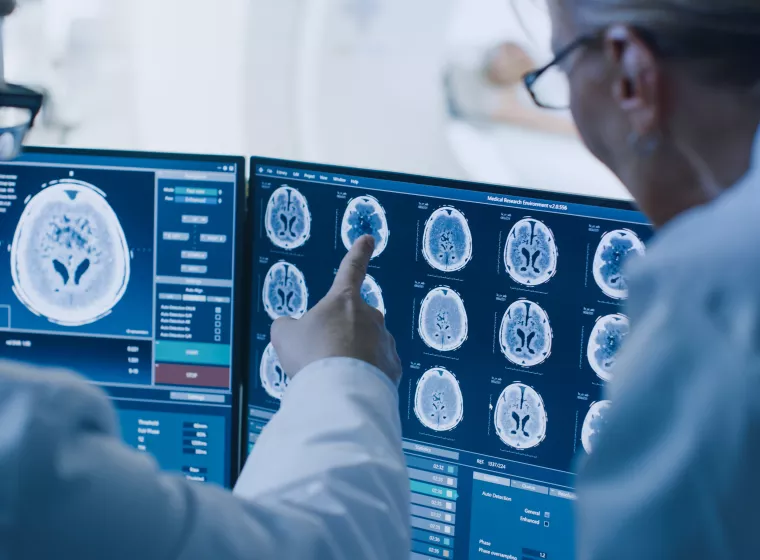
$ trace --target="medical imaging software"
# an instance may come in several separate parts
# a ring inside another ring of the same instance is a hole
[[[74,371],[103,388],[116,405],[125,442],[155,457],[162,468],[181,473],[191,480],[231,485],[237,448],[233,393],[233,294],[236,271],[234,259],[239,205],[236,195],[245,170],[243,158],[205,158],[56,150],[30,150],[15,162],[0,164],[0,352],[1,358]]]
[[[623,308],[628,293],[624,265],[644,253],[651,231],[644,217],[624,203],[514,189],[253,158],[249,209],[254,226],[253,243],[251,362],[247,434],[249,451],[287,393],[288,381],[268,337],[272,319],[283,316],[300,317],[326,293],[348,248],[363,234],[373,234],[377,244],[361,294],[366,302],[384,313],[405,368],[399,397],[412,500],[412,559],[573,559],[574,462],[593,451],[597,436],[613,403],[603,400],[603,388],[613,378],[616,356],[630,328]]]

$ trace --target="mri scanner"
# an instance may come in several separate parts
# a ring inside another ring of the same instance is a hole
[[[508,0],[215,0],[213,8],[204,0],[27,0],[9,22],[8,39],[12,47],[10,78],[40,84],[53,93],[45,122],[32,140],[39,143],[170,151],[253,153],[259,155],[401,171],[620,198],[628,197],[618,181],[586,152],[578,140],[499,123],[470,121],[452,116],[443,79],[447,67],[462,51],[482,49],[508,39],[524,43],[538,61],[549,55],[546,13],[534,8],[514,12]],[[41,17],[46,22],[44,47],[31,31]]]

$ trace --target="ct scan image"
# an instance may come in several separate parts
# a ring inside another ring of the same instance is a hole
[[[282,317],[300,318],[306,313],[308,306],[308,291],[303,273],[294,265],[285,261],[280,261],[270,268],[265,278],[262,297],[265,310],[272,320]]]
[[[468,320],[463,300],[458,293],[449,287],[443,286],[432,289],[425,297],[420,307],[418,329],[420,337],[428,347],[443,352],[449,352],[459,349],[467,339],[468,333]]]
[[[503,317],[499,333],[499,339],[502,352],[512,364],[526,367],[530,367],[539,365],[546,361],[551,354],[553,335],[548,315],[544,309],[535,302],[525,299],[519,299],[510,305]]]
[[[604,234],[595,253],[593,264],[593,276],[598,286],[607,297],[618,300],[628,299],[628,286],[625,274],[625,265],[632,256],[642,256],[645,252],[645,245],[633,231],[626,229],[619,229]]]
[[[497,435],[509,447],[520,450],[535,448],[545,440],[548,418],[541,395],[533,388],[517,381],[505,388],[499,397],[494,416],[494,423]]]
[[[604,381],[608,382],[612,380],[617,357],[630,330],[630,322],[627,316],[620,314],[614,314],[602,317],[597,320],[589,338],[587,350],[587,356],[590,365],[598,377]]]
[[[267,346],[263,354],[260,366],[260,378],[262,386],[268,395],[274,399],[281,400],[288,386],[288,378],[280,363],[279,359],[271,342]]]
[[[361,288],[361,297],[367,304],[381,312],[384,315],[386,315],[386,310],[382,290],[376,280],[371,275],[367,274]]]
[[[581,439],[583,447],[588,454],[592,454],[597,442],[599,435],[603,430],[607,423],[607,416],[611,406],[611,402],[607,400],[603,400],[592,404],[586,416],[582,426]]]
[[[284,185],[272,192],[266,208],[265,219],[266,235],[276,247],[286,250],[292,250],[302,247],[308,240],[311,234],[311,223],[312,219],[307,200],[297,189]]]
[[[347,251],[351,248],[355,241],[364,235],[372,235],[375,240],[375,249],[371,258],[379,257],[386,249],[389,238],[389,229],[385,210],[374,196],[364,195],[350,200],[342,220],[341,229],[341,239]]]
[[[93,323],[107,316],[123,297],[130,281],[131,267],[131,253],[119,218],[110,205],[105,193],[90,183],[73,179],[63,179],[54,182],[33,196],[29,197],[17,225],[10,249],[11,273],[14,293],[20,302],[33,313],[61,326],[75,327]]]
[[[427,220],[424,228],[422,253],[427,263],[434,269],[444,272],[455,272],[463,269],[472,258],[473,248],[472,234],[465,216],[458,210],[450,205],[435,210]]]
[[[418,382],[415,393],[414,408],[415,414],[422,425],[432,430],[440,432],[454,430],[463,419],[463,398],[460,386],[454,374],[442,367],[436,367],[425,372]]]
[[[516,223],[510,231],[504,251],[504,260],[506,269],[512,279],[519,284],[527,286],[535,286],[547,283],[557,272],[558,250],[553,233],[543,222],[532,218],[525,218]]]

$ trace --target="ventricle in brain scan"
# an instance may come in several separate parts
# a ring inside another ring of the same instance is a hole
[[[260,377],[263,387],[268,395],[276,399],[281,400],[287,388],[289,380],[281,364],[272,344],[270,342],[263,353],[260,369]]]
[[[456,350],[462,346],[468,337],[468,320],[463,301],[457,292],[446,286],[432,289],[424,299],[420,307],[418,330],[423,342],[431,348],[444,352]]]
[[[510,305],[502,320],[500,331],[500,344],[503,354],[514,364],[526,367],[536,366],[547,360],[551,353],[553,335],[548,316],[541,306],[534,302],[525,299],[521,299]]]
[[[542,222],[532,218],[525,218],[516,223],[510,231],[504,252],[504,260],[507,272],[514,281],[527,286],[534,286],[546,283],[555,275],[557,269],[558,251],[552,231]]]
[[[282,249],[291,250],[301,247],[308,241],[311,231],[311,215],[306,198],[297,189],[284,185],[272,193],[266,208],[265,223],[267,236],[274,245]]]
[[[282,317],[300,318],[306,313],[308,305],[308,291],[303,273],[294,265],[285,261],[280,261],[272,266],[267,273],[264,283],[262,296],[265,310],[272,320]]]
[[[429,265],[435,269],[445,272],[455,272],[463,269],[471,259],[473,250],[472,235],[467,221],[462,213],[454,207],[447,206],[437,209],[428,219],[424,228],[422,253]]]
[[[64,179],[51,183],[28,201],[20,217],[11,247],[11,268],[14,292],[22,303],[32,312],[60,325],[74,327],[92,323],[108,315],[125,294],[130,278],[130,253],[125,235],[117,215],[106,200],[106,195],[92,184],[72,179]]]
[[[494,421],[497,434],[504,443],[515,449],[528,449],[538,446],[546,438],[547,420],[547,415],[542,397],[536,390],[529,386],[519,382],[507,386],[500,396],[495,410]]]
[[[372,235],[375,240],[375,247],[372,257],[378,257],[386,248],[389,238],[389,229],[386,214],[384,209],[375,197],[369,195],[365,195],[353,199],[349,202],[342,221],[341,230],[341,238],[346,249],[350,249],[356,240],[365,235]]]

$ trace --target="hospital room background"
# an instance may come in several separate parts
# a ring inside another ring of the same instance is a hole
[[[19,0],[19,10],[5,23],[6,78],[49,92],[43,114],[27,143],[42,145],[181,152],[249,154],[414,173],[616,198],[628,198],[619,181],[583,150],[568,113],[536,109],[521,84],[521,75],[551,59],[548,15],[540,0],[130,0]],[[558,91],[567,86],[558,80]]]

